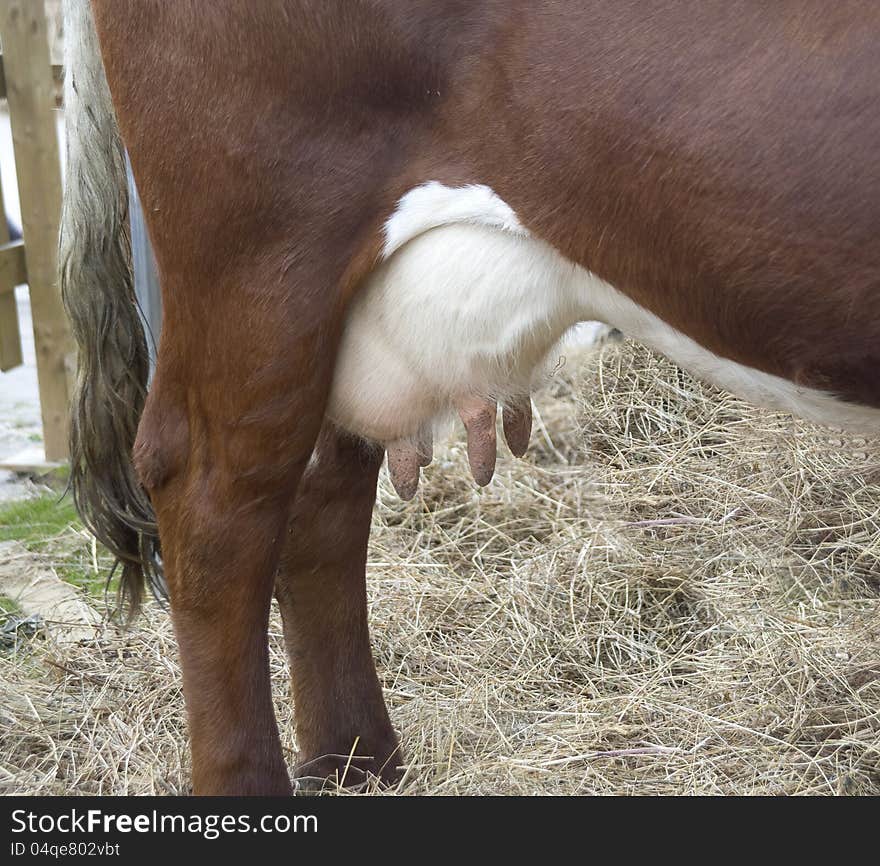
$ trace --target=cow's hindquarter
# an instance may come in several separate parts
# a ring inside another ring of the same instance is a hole
[[[292,22],[290,4],[152,3],[94,2],[96,23],[119,123],[138,183],[162,284],[163,326],[156,371],[138,433],[134,461],[156,509],[175,628],[179,644],[193,753],[193,780],[196,793],[282,793],[290,790],[271,702],[267,641],[268,614],[291,505],[320,429],[332,373],[346,295],[375,254],[372,229],[393,149],[368,108],[333,113],[334,88],[357,87],[333,71],[332,27],[322,30],[323,18]],[[360,666],[366,691],[377,688],[369,656]],[[333,705],[328,695],[312,694],[316,707]],[[347,740],[334,745],[347,755],[353,744]],[[355,558],[353,567],[363,583],[363,563]],[[319,640],[320,629],[302,629]],[[346,530],[360,538],[363,526]]]

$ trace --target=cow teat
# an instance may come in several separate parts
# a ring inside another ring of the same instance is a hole
[[[459,402],[456,408],[466,430],[469,467],[478,486],[487,486],[494,474],[497,444],[495,430],[497,411],[496,402],[486,398],[470,397]],[[414,497],[420,482],[420,470],[431,463],[433,456],[433,435],[431,426],[424,426],[417,437],[396,440],[387,445],[387,462],[390,479],[395,490],[401,498],[408,501]],[[531,435],[532,415],[530,396],[525,393],[505,401],[502,407],[503,430],[505,438],[512,454],[518,458],[524,455]]]

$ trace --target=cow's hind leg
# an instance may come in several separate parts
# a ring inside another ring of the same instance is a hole
[[[367,772],[389,782],[398,778],[401,756],[396,736],[389,719],[371,653],[366,606],[365,572],[368,538],[382,451],[336,431],[327,423],[298,490],[277,575],[276,592],[281,609],[290,659],[299,756],[297,776],[332,780],[350,786],[363,781]]]
[[[273,711],[269,674],[267,628],[275,575],[294,495],[319,433],[333,363],[332,312],[311,307],[311,317],[286,314],[282,303],[238,311],[230,304],[215,303],[211,328],[180,315],[166,321],[156,377],[149,395],[135,445],[135,464],[156,508],[174,625],[179,647],[192,750],[194,792],[200,794],[286,794],[291,790]],[[321,331],[306,331],[302,322],[322,322]]]

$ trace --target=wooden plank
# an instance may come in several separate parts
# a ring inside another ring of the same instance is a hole
[[[21,242],[10,244],[10,237],[5,215],[5,207],[2,190],[2,183],[0,183],[0,372],[5,372],[22,364],[23,360],[17,306],[14,291],[16,285],[26,280],[26,270]]]
[[[56,280],[57,243],[61,204],[61,181],[59,151],[54,119],[54,88],[43,3],[30,0],[0,0],[0,36],[3,45],[6,86],[19,188],[23,231],[33,322],[46,458],[51,461],[66,458],[68,453],[68,410],[75,359],[74,349]]]
[[[18,320],[18,309],[14,291],[0,293],[0,372],[6,372],[21,365],[23,361],[21,342],[21,335]]]
[[[63,66],[59,64],[52,64],[51,68],[52,72],[56,102],[60,105],[63,86]],[[0,99],[6,98],[6,85],[2,52],[0,52]]]
[[[58,461],[48,461],[41,445],[33,445],[25,448],[15,454],[0,459],[0,470],[9,471],[19,474],[40,475],[57,468],[62,464]]]
[[[15,287],[28,282],[27,273],[25,249],[23,241],[17,241],[0,244],[0,294],[12,293]],[[8,237],[8,229],[4,223],[0,231],[0,242],[4,241],[2,236]],[[0,205],[2,205],[2,199],[0,199]]]

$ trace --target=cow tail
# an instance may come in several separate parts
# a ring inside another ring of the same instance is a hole
[[[147,494],[139,482],[132,463],[132,451],[146,395],[149,372],[148,346],[134,290],[129,229],[125,156],[103,66],[89,0],[64,0],[65,56],[66,183],[63,201],[59,247],[59,278],[63,300],[78,349],[78,368],[70,418],[70,482],[77,510],[86,527],[115,555],[120,570],[119,603],[132,617],[139,608],[147,580],[158,597],[166,597],[155,516]]]

